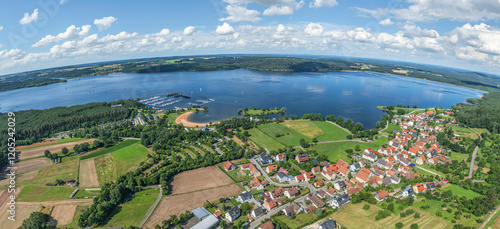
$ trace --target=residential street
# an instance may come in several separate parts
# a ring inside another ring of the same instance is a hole
[[[249,228],[257,228],[262,222],[264,220],[268,218],[282,210],[291,204],[291,202],[287,204],[286,204],[274,209],[266,214],[258,218],[251,223]],[[307,195],[305,195],[295,200],[296,201],[304,201],[307,197]]]

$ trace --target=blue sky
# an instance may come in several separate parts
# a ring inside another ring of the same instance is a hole
[[[152,0],[144,1],[44,0],[30,1],[6,1],[0,9],[0,75],[44,68],[101,61],[160,56],[210,54],[250,53],[295,54],[312,54],[389,59],[448,66],[496,73],[500,66],[500,0],[388,0],[200,0],[178,1]]]

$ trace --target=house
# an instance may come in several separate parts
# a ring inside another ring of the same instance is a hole
[[[252,181],[249,186],[251,189],[255,188],[259,190],[264,189],[267,184],[266,180],[261,182],[256,176]]]
[[[383,159],[379,159],[377,162],[378,165],[383,168],[388,169],[392,168],[392,163],[389,162]]]
[[[254,165],[251,163],[248,163],[240,165],[240,169],[243,170],[249,170],[250,169],[250,165]]]
[[[316,196],[311,193],[309,193],[307,197],[307,198],[311,203],[311,204],[317,208],[321,208],[325,206],[325,203],[320,199]]]
[[[411,186],[407,186],[401,193],[402,196],[405,197],[411,196],[415,194],[414,191]]]
[[[419,156],[421,157],[417,157],[416,162],[416,164],[421,165],[423,165],[425,163],[426,159],[424,155]]]
[[[317,189],[318,188],[324,185],[323,181],[319,181],[319,182],[314,183],[314,185]]]
[[[349,172],[349,171],[346,167],[342,166],[339,166],[339,175],[347,176]],[[339,160],[341,160],[340,158]]]
[[[372,162],[375,162],[377,160],[377,156],[375,154],[369,153],[363,153],[363,154],[362,158]]]
[[[435,190],[436,188],[436,186],[434,182],[427,182],[429,183],[425,183],[426,189],[429,190]]]
[[[339,166],[342,166],[346,168],[349,168],[349,163],[346,162],[341,159],[340,158],[337,162],[338,167]]]
[[[276,188],[266,193],[265,194],[271,198],[274,199],[276,199],[282,196],[283,196],[285,190],[281,187],[277,187],[279,188]]]
[[[269,201],[264,204],[264,207],[269,211],[270,211],[276,207],[277,207],[277,203],[276,200],[271,200],[273,201]]]
[[[405,174],[404,174],[406,179],[408,180],[413,179],[417,178],[416,177],[420,178],[420,174],[412,173],[414,172],[410,172]]]
[[[324,170],[323,169],[322,174],[326,179],[331,180],[332,180],[336,178],[336,174],[332,171],[326,171]]]
[[[250,164],[249,169],[251,173],[250,175],[254,175],[252,176],[257,177],[261,176],[261,174],[259,170],[252,164]]]
[[[240,211],[239,207],[234,207],[232,208],[228,211],[226,212],[225,217],[225,218],[231,222],[232,222],[237,219],[240,215],[241,213],[241,209]]]
[[[219,215],[215,214],[216,213],[213,214],[204,208],[197,208],[191,211],[196,218],[201,222],[196,223],[198,224],[192,226],[191,228],[195,229],[202,228],[214,228],[218,226],[219,224],[219,217],[221,213],[219,210]]]
[[[251,215],[254,219],[259,217],[263,215],[263,213],[264,213],[262,208],[260,207],[256,207],[258,208],[254,208],[251,212]]]
[[[305,180],[304,175],[300,174],[300,175],[295,176],[295,180],[298,182],[300,182]]]
[[[299,206],[296,202],[292,202],[289,206],[284,209],[283,208],[283,213],[288,216],[296,215],[302,211],[304,211],[302,207]]]
[[[416,194],[425,192],[426,190],[426,188],[424,184],[416,183],[413,187],[413,189]]]
[[[332,197],[333,197],[336,191],[333,187],[329,187],[326,192],[326,193]]]
[[[247,192],[244,192],[238,196],[236,200],[241,203],[243,203],[251,200],[252,198],[253,200],[253,195],[251,193]]]
[[[275,158],[275,159],[277,162],[286,161],[287,159],[287,157],[285,153],[279,153],[281,154],[277,154]]]
[[[318,228],[319,229],[335,229],[337,226],[336,222],[330,219],[327,220],[321,224],[320,225]]]
[[[437,157],[431,157],[433,158],[429,158],[427,161],[428,164],[436,164],[438,161]]]
[[[284,182],[289,181],[289,178],[287,174],[286,176],[286,174],[282,172],[278,172],[276,177],[278,181],[283,183]]]
[[[255,158],[260,161],[262,165],[268,165],[273,163],[273,159],[266,153],[262,153],[258,158]]]
[[[339,191],[341,191],[345,189],[346,187],[346,185],[344,181],[339,181],[334,184],[334,188]]]
[[[238,167],[236,166],[231,162],[229,161],[226,161],[223,166],[226,171],[231,171],[236,169]]]
[[[410,172],[410,168],[409,167],[402,164],[400,164],[399,168],[398,166],[398,171],[402,173],[406,173]]]
[[[273,229],[275,228],[271,221],[269,221],[265,223],[258,227],[258,229]]]
[[[328,194],[323,190],[321,189],[315,194],[320,198],[326,198]]]
[[[344,195],[337,196],[332,199],[331,204],[332,207],[336,207],[337,208],[342,206],[350,202],[350,196],[347,194],[342,194]]]
[[[313,167],[311,171],[315,174],[317,174],[321,172],[321,170],[319,166],[317,167]]]
[[[400,164],[407,166],[409,166],[411,163],[411,161],[407,159],[404,158],[400,160]]]
[[[362,168],[362,167],[361,163],[356,163],[352,165],[350,165],[349,170],[352,171],[356,171]]]
[[[375,196],[375,198],[379,201],[381,201],[385,199],[389,196],[389,192],[386,190],[380,190]]]
[[[330,172],[338,173],[338,166],[335,164],[331,165],[328,165],[323,167],[323,171],[332,171]]]
[[[378,185],[382,183],[382,178],[381,178],[378,176],[372,176],[369,182],[368,181],[368,185],[374,187],[374,188],[378,187]]]
[[[314,212],[314,210],[318,209],[314,206],[310,206],[310,207],[304,210],[306,214],[310,214]]]
[[[267,167],[266,170],[267,173],[270,173],[278,171],[278,166],[276,165],[271,165]]]
[[[290,198],[290,199],[295,197],[299,195],[300,193],[300,192],[297,188],[293,187],[292,188],[285,190],[284,195],[289,198]]]
[[[308,181],[315,178],[315,177],[314,173],[310,172],[309,173],[305,173],[304,176],[305,180]]]
[[[365,171],[365,170],[370,171],[366,169],[359,171],[356,176],[356,180],[360,182],[365,183],[369,181],[370,174],[366,172]]]
[[[386,186],[390,186],[388,185],[392,184],[392,181],[388,175],[387,177],[386,177],[382,179],[382,183]]]
[[[401,180],[400,178],[394,175],[391,175],[390,178],[392,183],[397,184],[399,184]]]
[[[307,154],[300,154],[302,155],[297,154],[295,158],[295,159],[299,164],[301,163],[308,162],[309,160],[309,158]]]

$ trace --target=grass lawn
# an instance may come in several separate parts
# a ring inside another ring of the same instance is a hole
[[[78,221],[80,217],[83,213],[82,211],[87,209],[90,206],[77,206],[73,219],[73,221],[68,226],[68,228],[78,228]]]
[[[427,164],[422,164],[424,165],[418,165],[418,166],[433,172],[438,174],[443,177],[445,177],[445,174],[436,170],[431,168],[431,166]],[[416,171],[415,172],[421,175],[430,175],[435,176],[435,175],[424,170],[417,168],[419,167],[414,167],[416,168],[412,168]]]
[[[107,182],[114,181],[117,177],[126,173],[130,171],[134,171],[138,167],[140,162],[145,161],[149,152],[146,148],[136,143],[126,147],[115,151],[108,154],[103,155],[95,159],[96,168],[99,180],[99,182]]]
[[[262,115],[275,114],[280,113],[280,109],[274,109],[268,110],[267,108],[264,112],[262,109],[248,109],[248,111],[244,111],[243,109],[243,113],[246,115]]]
[[[320,136],[316,137],[319,142],[326,141],[345,140],[347,135],[349,135],[349,134],[340,128],[333,124],[327,122],[315,121],[311,121],[318,127],[319,127],[324,134]]]
[[[381,137],[374,142],[364,143],[354,141],[346,142],[327,143],[323,144],[318,144],[311,147],[308,149],[317,150],[318,154],[322,154],[327,155],[330,162],[335,163],[341,158],[346,161],[349,161],[348,155],[346,154],[344,150],[349,149],[354,149],[356,145],[359,145],[361,149],[361,152],[368,148],[376,149],[383,145],[387,142],[387,138]]]
[[[453,210],[450,214],[448,211],[442,209],[441,205],[444,204],[441,202],[436,200],[420,199],[421,200],[415,202],[413,205],[416,208],[422,211],[424,211],[431,214],[435,217],[439,219],[443,219],[450,223],[453,218],[454,220],[455,212],[456,208],[449,206],[452,203],[447,203],[449,208]],[[479,218],[485,218],[483,217],[477,217],[472,214],[471,218],[468,219],[463,216],[458,220],[456,220],[456,224],[463,224],[466,226],[471,226],[475,228],[481,226],[475,221]],[[430,208],[429,208],[425,210],[420,209],[420,207],[425,205],[429,205]],[[441,212],[442,216],[442,217],[435,216],[437,212]]]
[[[318,220],[319,220],[314,213],[308,214],[304,213],[306,212],[302,212],[295,216],[295,219],[291,219],[291,218],[285,215],[283,215],[276,217],[276,219],[286,224],[288,227],[293,228],[298,228],[302,226],[307,226],[303,224],[311,224]]]
[[[127,140],[108,148],[105,148],[96,152],[91,154],[87,154],[81,157],[80,159],[83,160],[95,157],[109,153],[122,149],[137,143],[140,143],[140,140]]]
[[[379,229],[394,228],[396,223],[401,222],[404,224],[403,228],[409,228],[411,224],[415,223],[419,224],[419,228],[428,228],[432,229],[451,228],[451,224],[440,218],[427,212],[423,212],[422,210],[411,207],[421,214],[420,218],[416,219],[412,215],[402,218],[398,215],[393,215],[375,222],[375,217],[378,211],[384,210],[376,206],[369,204],[371,207],[367,210],[362,209],[366,202],[363,202],[358,204],[348,204],[342,207],[336,212],[331,215],[331,218],[339,223],[339,224],[348,228],[375,228]]]
[[[75,197],[83,198],[87,197],[91,197],[98,196],[100,193],[100,191],[87,191],[83,189],[81,189],[76,193]]]
[[[452,130],[460,132],[469,133],[476,133],[473,130],[466,128],[459,127],[455,126],[451,126]]]
[[[184,151],[188,154],[194,159],[195,159],[197,158],[199,154],[198,153],[194,153],[192,150],[188,149],[184,149]]]
[[[185,156],[181,153],[177,153],[176,155],[181,157],[181,159],[185,159]]]
[[[453,185],[442,188],[445,191],[450,190],[454,193],[453,194],[460,196],[464,196],[470,199],[474,198],[475,197],[481,197],[482,195],[471,190],[468,190],[461,187],[457,185]]]
[[[28,186],[24,187],[16,200],[20,202],[41,202],[46,201],[67,200],[70,195],[76,188],[72,188],[66,185],[64,186]]]
[[[269,150],[276,150],[285,147],[284,145],[272,138],[267,135],[260,130],[256,128],[251,128],[253,129],[248,130],[249,134],[251,135],[250,138],[254,143],[263,148],[267,148]]]
[[[192,146],[191,144],[190,148],[192,148],[197,154],[201,154],[203,157],[205,154],[205,152],[201,149],[195,146]]]
[[[393,133],[394,129],[395,130],[401,131],[401,127],[398,125],[394,125],[396,124],[389,123],[389,125],[385,131],[382,132],[389,133]]]
[[[469,154],[460,153],[456,152],[452,152],[450,158],[451,161],[456,160],[460,162],[460,161],[464,161],[463,160],[468,158],[469,156]]]
[[[77,179],[78,175],[79,161],[77,160],[69,160],[65,161],[64,158],[62,163],[56,164],[40,169],[37,175],[36,179],[25,181],[17,183],[17,185],[26,186],[32,186],[34,185],[47,187],[44,185],[47,183],[55,183],[56,178],[57,179],[65,180],[70,179]]]
[[[68,143],[78,141],[85,140],[85,138],[64,138],[66,139],[61,139],[57,141],[57,144]]]
[[[118,210],[113,213],[114,214],[111,219],[104,227],[125,227],[131,225],[138,225],[147,213],[157,198],[159,193],[159,189],[149,189],[139,192],[135,193],[135,195],[147,195],[145,196],[136,196],[130,201],[126,203],[119,205]]]
[[[200,145],[202,147],[210,152],[210,153],[215,154],[216,154],[215,150],[211,147],[206,145],[202,145],[204,144]]]
[[[260,125],[259,124],[258,129],[265,133],[272,138],[287,146],[299,146],[300,144],[300,139],[304,139],[309,142],[311,142],[312,138],[306,136],[294,130],[287,127],[287,126],[275,123],[270,123],[268,124]],[[275,136],[278,134],[282,134],[284,136],[277,137]]]
[[[318,137],[324,135],[324,133],[322,129],[314,122],[305,120],[288,120],[280,124],[298,132],[310,138]]]

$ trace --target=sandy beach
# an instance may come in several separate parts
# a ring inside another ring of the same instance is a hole
[[[187,118],[192,114],[196,112],[190,111],[192,112],[187,112],[183,114],[176,118],[175,122],[178,124],[182,124],[181,123],[186,127],[201,127],[205,125],[209,125],[209,123],[199,123],[188,121]],[[213,123],[211,124],[214,124],[219,123],[217,122]]]

